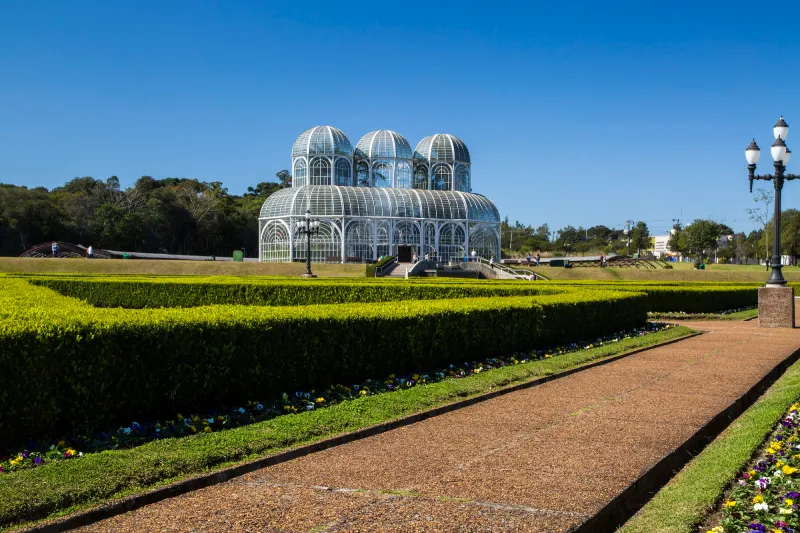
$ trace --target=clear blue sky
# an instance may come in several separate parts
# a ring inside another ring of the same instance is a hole
[[[652,232],[666,232],[673,218],[715,218],[743,231],[754,227],[743,211],[754,204],[748,192],[743,151],[754,135],[762,148],[761,172],[771,172],[771,127],[781,113],[795,130],[786,143],[800,139],[800,48],[794,27],[800,11],[797,3],[711,2],[413,2],[144,1],[87,1],[2,0],[0,10],[0,182],[52,188],[75,176],[118,177],[128,186],[142,175],[220,180],[236,194],[290,166],[290,148],[297,134],[310,127],[329,123],[346,131],[354,145],[365,132],[393,128],[414,144],[426,135],[444,131],[464,139],[473,157],[473,190],[494,199],[504,217],[537,225],[620,225],[627,219],[648,221]],[[800,183],[790,182],[785,190],[785,207],[797,207]],[[793,164],[800,171],[800,140]]]

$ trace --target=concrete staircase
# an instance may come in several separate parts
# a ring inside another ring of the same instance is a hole
[[[411,262],[398,262],[394,269],[388,274],[384,277],[403,279],[405,279],[406,275],[407,268],[411,268],[412,264]]]

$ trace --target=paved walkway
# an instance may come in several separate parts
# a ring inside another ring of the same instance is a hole
[[[316,453],[100,522],[80,531],[327,531],[517,531],[562,532],[582,523],[747,390],[800,345],[800,330],[759,329],[756,322],[698,322],[686,324],[707,331],[704,335],[645,352],[538,386],[494,399],[383,434]]]

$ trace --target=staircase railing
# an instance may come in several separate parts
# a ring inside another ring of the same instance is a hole
[[[495,261],[493,265],[493,269],[499,270],[518,279],[544,279],[542,276],[532,271],[521,269],[515,269],[501,263]],[[490,261],[483,257],[479,256],[477,257],[478,263],[484,264],[491,267],[492,265]]]
[[[390,272],[397,265],[398,261],[398,257],[396,256],[389,261],[375,268],[375,277],[380,277],[384,276],[387,271]]]

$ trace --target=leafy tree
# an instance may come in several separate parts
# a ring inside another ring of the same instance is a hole
[[[292,186],[292,175],[288,170],[284,169],[276,173],[276,177],[278,178],[278,184],[280,188],[286,188]]]
[[[714,221],[699,219],[693,222],[683,230],[683,237],[685,240],[685,249],[695,258],[697,262],[701,262],[710,257],[711,252],[717,248],[718,240],[723,228],[723,226]]]
[[[631,245],[636,249],[639,254],[641,254],[642,250],[646,250],[650,248],[650,234],[646,223],[640,220],[631,230]]]

